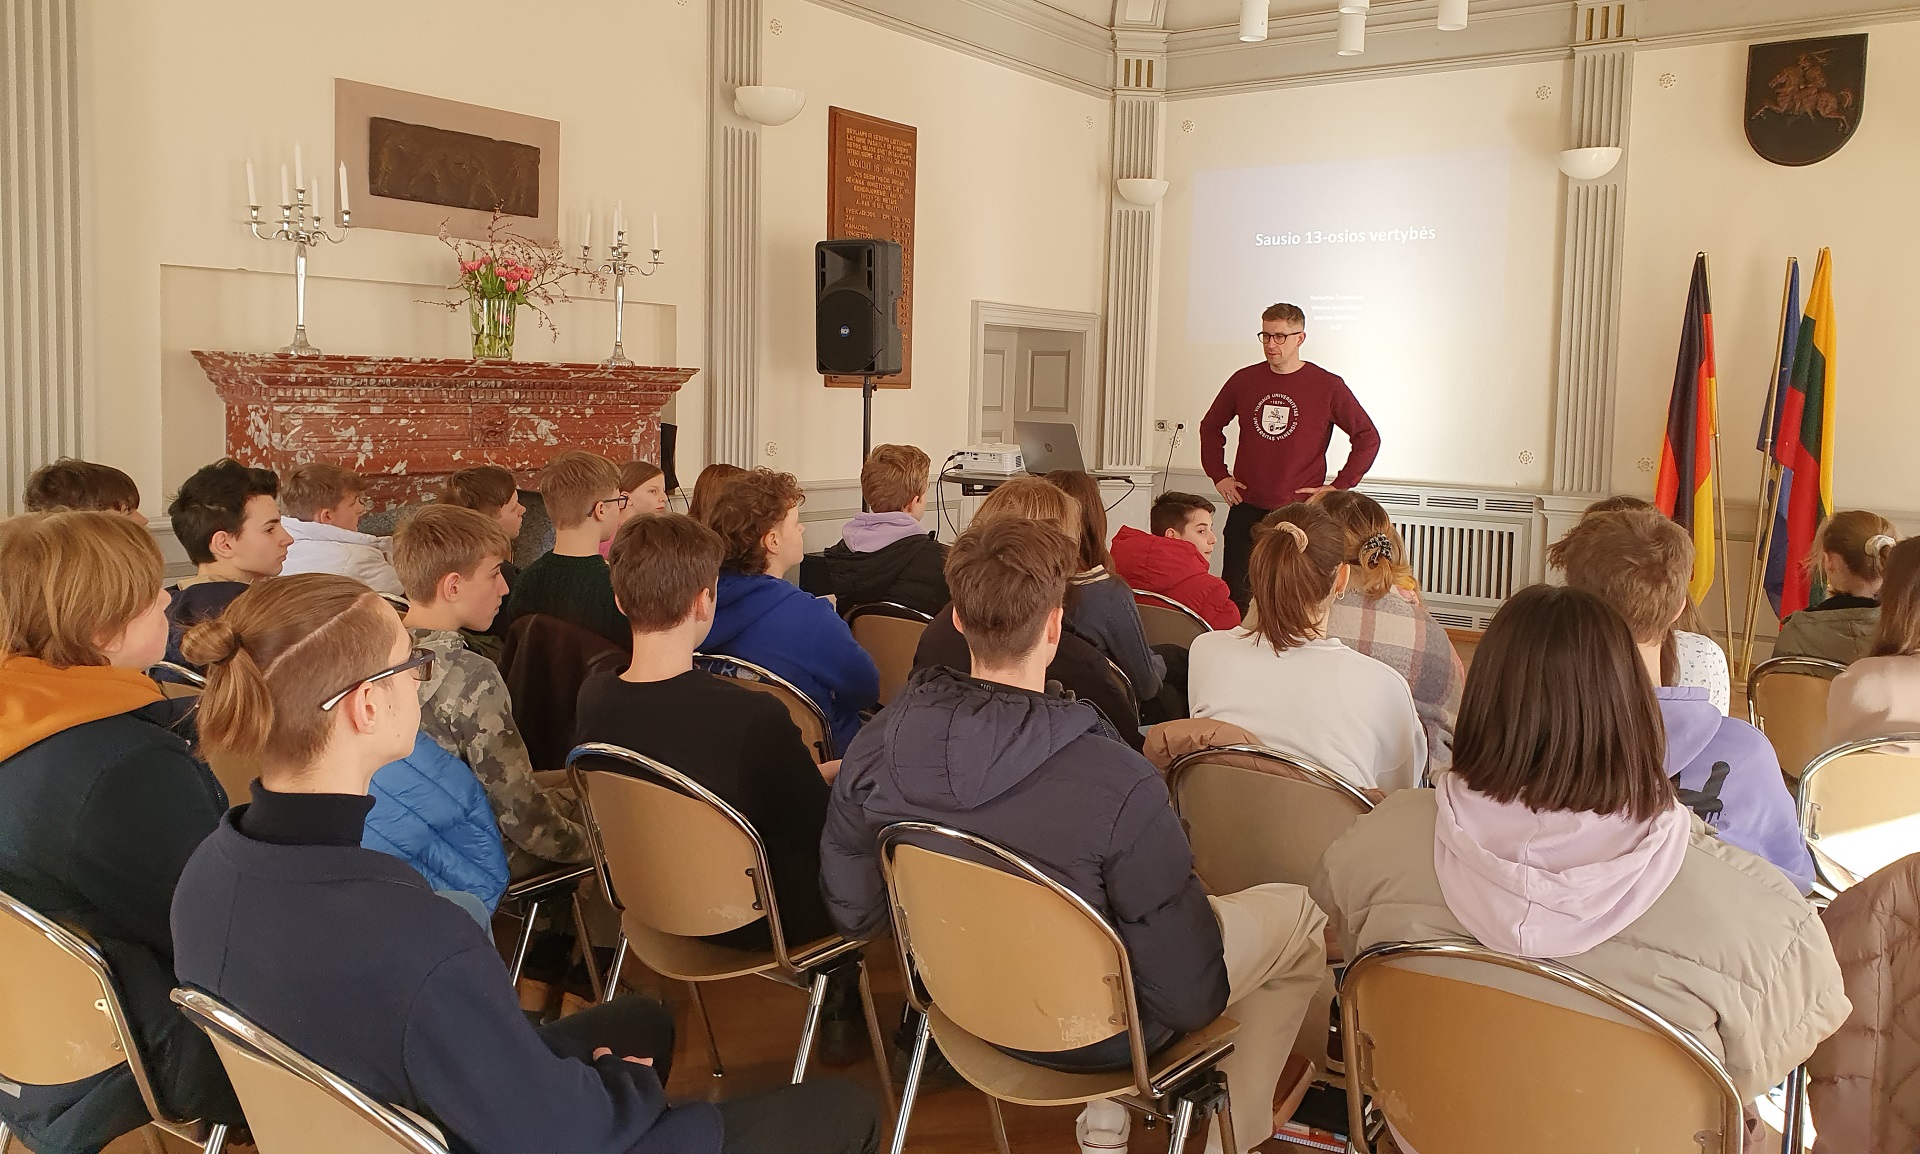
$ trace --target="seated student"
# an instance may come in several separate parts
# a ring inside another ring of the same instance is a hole
[[[620,514],[620,525],[638,516],[663,512],[667,507],[666,477],[664,471],[656,464],[642,460],[631,460],[619,467],[618,491],[628,499]],[[608,556],[611,548],[612,537],[601,544],[600,552],[603,557]]]
[[[566,450],[553,457],[540,473],[539,489],[556,534],[553,548],[528,565],[517,577],[505,611],[508,624],[526,614],[543,613],[569,621],[624,647],[631,636],[614,600],[606,560],[599,553],[600,544],[612,537],[627,499],[617,489],[618,471],[605,457],[579,450]]]
[[[282,526],[292,538],[281,572],[287,574],[326,572],[351,577],[386,595],[403,596],[403,590],[391,559],[390,539],[357,531],[365,507],[365,483],[356,473],[332,464],[316,462],[294,468],[283,481],[279,495],[283,510]]]
[[[1134,749],[1141,748],[1140,708],[1129,683],[1095,644],[1076,633],[1070,618],[1047,671],[1048,680],[1096,708],[1107,723]],[[981,529],[996,519],[1009,518],[1037,521],[1052,526],[1071,539],[1077,540],[1082,522],[1077,500],[1039,477],[1021,476],[1005,482],[988,495],[972,518],[969,529]],[[955,625],[951,604],[939,612],[925,630],[914,654],[914,672],[935,666],[965,670],[971,661],[966,641]]]
[[[1828,700],[1825,739],[1827,749],[1845,742],[1892,734],[1920,732],[1920,538],[1909,538],[1892,547],[1885,562],[1880,618],[1870,652],[1833,679]]]
[[[921,672],[849,749],[836,779],[822,846],[822,890],[842,932],[867,935],[888,924],[888,901],[876,858],[875,836],[894,821],[932,821],[991,839],[1028,858],[1090,903],[1119,931],[1128,952],[1149,1046],[1157,1047],[1226,1013],[1241,1024],[1234,1053],[1221,1064],[1228,1075],[1238,1144],[1247,1151],[1267,1140],[1277,1083],[1324,972],[1324,916],[1301,887],[1276,883],[1209,898],[1192,870],[1191,852],[1160,775],[1140,756],[1105,733],[1094,709],[1046,692],[1046,670],[1063,631],[1063,601],[1079,564],[1077,543],[1048,524],[1004,517],[970,529],[952,546],[947,567],[953,614],[970,647],[970,674],[943,667]],[[1125,1034],[1077,1050],[1030,1057],[1061,1069],[1123,1069],[1128,1061]]]
[[[436,504],[420,509],[395,533],[394,558],[410,605],[404,620],[416,646],[435,655],[432,672],[420,685],[422,731],[469,766],[482,785],[508,849],[510,875],[520,878],[554,865],[588,862],[590,851],[576,801],[569,789],[544,789],[535,778],[528,751],[516,725],[506,684],[494,663],[468,648],[461,630],[483,630],[495,617],[506,589],[498,570],[512,542],[498,523],[473,510]]]
[[[1143,706],[1159,696],[1167,670],[1165,659],[1149,647],[1130,587],[1113,573],[1113,560],[1106,547],[1106,522],[1098,482],[1082,471],[1055,470],[1042,478],[1076,499],[1080,515],[1080,570],[1074,577],[1069,617],[1076,632],[1095,643],[1126,674]],[[1184,711],[1176,709],[1165,716],[1181,716]]]
[[[697,477],[689,500],[688,515],[705,523],[707,513],[718,494],[733,480],[746,474],[747,470],[731,464],[716,462],[705,467]]]
[[[1731,683],[1729,663],[1725,651],[1704,633],[1695,608],[1690,600],[1663,646],[1660,684],[1673,687],[1700,687],[1707,691],[1709,701],[1724,715],[1731,712]],[[1615,495],[1590,504],[1583,511],[1582,518],[1602,513],[1655,509],[1651,502],[1629,495]]]
[[[717,589],[717,611],[707,636],[705,652],[733,656],[760,665],[790,682],[822,709],[830,722],[835,750],[844,751],[862,724],[861,712],[878,704],[878,671],[829,603],[806,593],[780,576],[802,559],[805,549],[799,511],[804,495],[794,475],[760,468],[730,479],[707,510],[705,523],[725,541],[726,554]]]
[[[1408,681],[1426,738],[1429,773],[1438,773],[1450,766],[1452,734],[1464,680],[1464,667],[1446,631],[1424,604],[1406,557],[1405,545],[1381,505],[1358,491],[1334,489],[1315,500],[1346,530],[1350,577],[1348,589],[1335,599],[1328,617],[1327,632],[1360,653],[1391,666]]]
[[[180,650],[180,639],[191,625],[217,616],[256,579],[280,574],[292,539],[283,526],[277,501],[278,477],[270,470],[246,467],[228,458],[197,470],[182,486],[167,509],[175,536],[198,569],[194,576],[179,581],[170,592],[167,613],[170,630],[166,659],[178,664],[188,664]]]
[[[1356,652],[1328,634],[1327,623],[1332,604],[1346,589],[1350,571],[1344,528],[1319,506],[1295,503],[1271,512],[1255,529],[1249,571],[1253,625],[1200,636],[1191,648],[1189,691],[1193,717],[1228,721],[1258,735],[1264,745],[1325,767],[1361,789],[1388,792],[1416,785],[1427,762],[1426,740],[1407,681],[1388,665]]]
[[[423,663],[394,609],[357,581],[315,573],[263,583],[187,638],[188,652],[211,669],[199,716],[203,745],[217,753],[250,758],[263,767],[249,803],[232,810],[189,860],[174,895],[173,915],[179,979],[218,997],[306,1056],[377,1098],[428,1116],[447,1131],[454,1147],[480,1154],[573,1150],[657,1154],[730,1150],[873,1151],[875,1112],[860,1091],[824,1080],[726,1103],[668,1107],[663,1091],[672,1050],[672,1019],[660,1004],[631,993],[536,1030],[517,1006],[499,955],[481,927],[456,905],[435,896],[406,863],[360,846],[371,778],[379,767],[410,750],[420,724],[416,677]]]
[[[1773,656],[1807,656],[1848,664],[1868,655],[1880,617],[1879,600],[1888,553],[1896,543],[1897,531],[1890,521],[1870,511],[1853,510],[1834,514],[1820,528],[1808,559],[1811,564],[1817,557],[1829,594],[1823,601],[1790,615],[1781,627],[1773,648]]]
[[[145,527],[149,521],[140,510],[140,495],[137,486],[125,472],[111,466],[68,457],[64,457],[37,469],[29,476],[25,496],[25,509],[29,512],[48,512],[72,510],[88,510],[118,513]]]
[[[1651,1009],[1694,1036],[1723,1062],[1743,1101],[1765,1094],[1843,1022],[1850,1011],[1837,962],[1817,912],[1772,865],[1714,836],[1678,802],[1662,762],[1662,723],[1652,686],[1627,625],[1599,598],[1583,590],[1536,585],[1509,598],[1489,626],[1469,669],[1455,740],[1453,769],[1432,788],[1392,794],[1327,850],[1311,892],[1321,908],[1336,914],[1347,958],[1379,943],[1469,937],[1509,955],[1556,959]]]
[[[1564,571],[1568,585],[1595,593],[1626,621],[1647,667],[1665,728],[1664,766],[1681,801],[1725,840],[1778,866],[1803,894],[1813,886],[1813,864],[1773,745],[1749,723],[1721,715],[1701,688],[1658,686],[1662,642],[1686,602],[1695,553],[1686,530],[1651,509],[1586,516],[1549,549],[1549,562]]]
[[[1232,601],[1225,581],[1209,572],[1209,562],[1217,542],[1213,524],[1214,502],[1198,495],[1168,491],[1154,501],[1150,511],[1150,534],[1123,525],[1112,540],[1111,551],[1116,573],[1130,588],[1168,597],[1202,617],[1213,629],[1231,629],[1241,623],[1241,612]]]
[[[506,534],[511,543],[520,536],[526,510],[518,495],[517,481],[510,471],[498,465],[483,465],[460,470],[450,475],[438,499],[438,503],[472,509],[495,521]],[[509,596],[519,572],[510,552],[501,562],[500,574],[506,583]],[[493,622],[478,633],[504,638],[507,622],[504,598],[501,610]]]
[[[176,978],[168,912],[175,883],[194,847],[217,826],[227,798],[210,772],[192,756],[182,708],[165,698],[144,671],[163,656],[167,640],[162,556],[150,533],[122,515],[88,511],[31,515],[0,522],[0,746],[0,888],[35,910],[92,938],[112,968],[161,1106],[177,1116],[243,1125],[232,1090],[209,1041],[167,999]],[[7,1087],[0,1094],[0,1120],[34,1151],[93,1151],[150,1120],[129,1069],[123,1064],[71,1084]]]
[[[943,570],[947,548],[920,522],[925,510],[931,460],[916,446],[887,444],[875,447],[861,468],[861,489],[866,510],[852,517],[843,528],[843,538],[825,551],[826,566],[839,610],[844,613],[860,605],[876,602],[892,602],[931,616],[949,601]]]

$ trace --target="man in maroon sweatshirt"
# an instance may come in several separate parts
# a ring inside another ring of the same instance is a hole
[[[1236,371],[1226,382],[1200,424],[1201,465],[1231,507],[1224,530],[1223,574],[1235,603],[1244,611],[1248,602],[1247,568],[1253,527],[1273,509],[1335,488],[1348,489],[1360,482],[1377,457],[1381,439],[1370,418],[1341,378],[1301,358],[1305,335],[1305,313],[1293,304],[1277,303],[1264,310],[1260,335],[1266,360]],[[1352,448],[1340,473],[1328,482],[1326,457],[1332,429],[1337,426],[1348,435]],[[1239,436],[1232,473],[1225,462],[1225,427],[1233,420],[1239,421]]]

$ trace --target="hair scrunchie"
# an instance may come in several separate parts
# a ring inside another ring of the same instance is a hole
[[[1304,555],[1309,545],[1307,533],[1300,526],[1288,521],[1279,521],[1272,527],[1277,530],[1283,531],[1292,537],[1300,553]]]
[[[1892,548],[1896,543],[1893,538],[1884,534],[1879,534],[1872,537],[1865,542],[1864,550],[1869,554],[1877,554],[1883,550]]]
[[[1393,551],[1393,541],[1390,535],[1383,533],[1369,536],[1361,545],[1363,559],[1369,568],[1391,559]]]

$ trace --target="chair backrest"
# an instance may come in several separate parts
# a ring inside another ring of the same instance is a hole
[[[1765,733],[1779,757],[1783,771],[1790,777],[1798,777],[1806,765],[1823,750],[1828,697],[1831,679],[1846,670],[1844,665],[1822,659],[1796,656],[1771,659],[1754,668],[1747,681],[1749,721]]]
[[[1310,885],[1326,849],[1374,805],[1357,787],[1321,766],[1256,745],[1234,745],[1188,753],[1168,766],[1167,777],[1173,804],[1192,845],[1195,871],[1213,894],[1234,893],[1254,885],[1276,882]]]
[[[1722,1065],[1698,1040],[1641,1005],[1559,963],[1500,955],[1472,942],[1431,942],[1377,946],[1352,961],[1342,979],[1340,997],[1347,1056],[1350,1122],[1363,1121],[1362,1094],[1369,1095],[1403,1140],[1422,1154],[1479,1154],[1491,1150],[1538,1150],[1566,1154],[1739,1154],[1743,1142],[1742,1103]]]
[[[1920,734],[1898,734],[1847,743],[1820,754],[1809,763],[1797,786],[1800,827],[1813,852],[1818,878],[1836,891],[1847,888],[1885,866],[1920,849]]]
[[[597,865],[610,901],[625,917],[662,934],[702,938],[736,929],[767,917],[778,931],[777,912],[773,907],[764,849],[750,823],[722,799],[673,768],[617,745],[590,742],[574,748],[568,759]]]
[[[1130,1037],[1136,1084],[1146,1087],[1145,1049],[1138,1023],[1132,974],[1123,942],[1095,909],[1022,858],[983,838],[928,823],[904,822],[884,828],[878,840],[904,972],[915,976],[930,1002],[959,1027],[991,1044],[1018,1050],[1056,1052],[1088,1045],[1125,1032]]]
[[[1141,716],[1140,704],[1137,691],[1127,674],[1108,656],[1102,653],[1110,680],[1116,693],[1125,699],[1131,711],[1131,718],[1137,727]],[[1117,719],[1111,719],[1118,725],[1126,723]]]
[[[83,938],[5,893],[0,893],[0,1079],[30,1085],[54,1085],[77,1081],[112,1067],[128,1059],[129,1034],[119,1010],[103,956]]]
[[[188,688],[196,691],[204,690],[208,682],[204,674],[186,666],[170,661],[162,660],[148,669],[148,675],[159,683],[164,692],[170,685]]]
[[[922,615],[904,616],[915,612],[911,609],[890,603],[876,603],[857,607],[848,613],[847,618],[854,639],[873,660],[879,672],[879,701],[883,706],[889,704],[905,685],[912,672],[914,656],[929,619]]]
[[[1195,638],[1211,631],[1211,626],[1193,610],[1169,597],[1148,591],[1134,590],[1134,600],[1149,646],[1168,644],[1188,649]]]
[[[750,661],[724,654],[695,654],[696,665],[715,675],[727,677],[750,689],[767,694],[782,702],[818,764],[833,760],[837,755],[834,749],[830,724],[823,708],[790,682],[769,670]]]
[[[231,1081],[259,1149],[276,1154],[447,1154],[447,1146],[436,1128],[418,1116],[379,1101],[304,1056],[209,994],[185,987],[174,991],[171,999],[209,1036]]]

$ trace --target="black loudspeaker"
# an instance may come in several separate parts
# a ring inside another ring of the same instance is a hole
[[[664,473],[666,489],[670,493],[677,490],[680,486],[675,465],[677,438],[677,425],[663,422],[660,427],[658,464]]]
[[[852,238],[818,242],[816,246],[816,356],[818,372],[828,376],[887,376],[902,372],[902,334],[897,320],[902,278],[902,247],[895,241]]]

